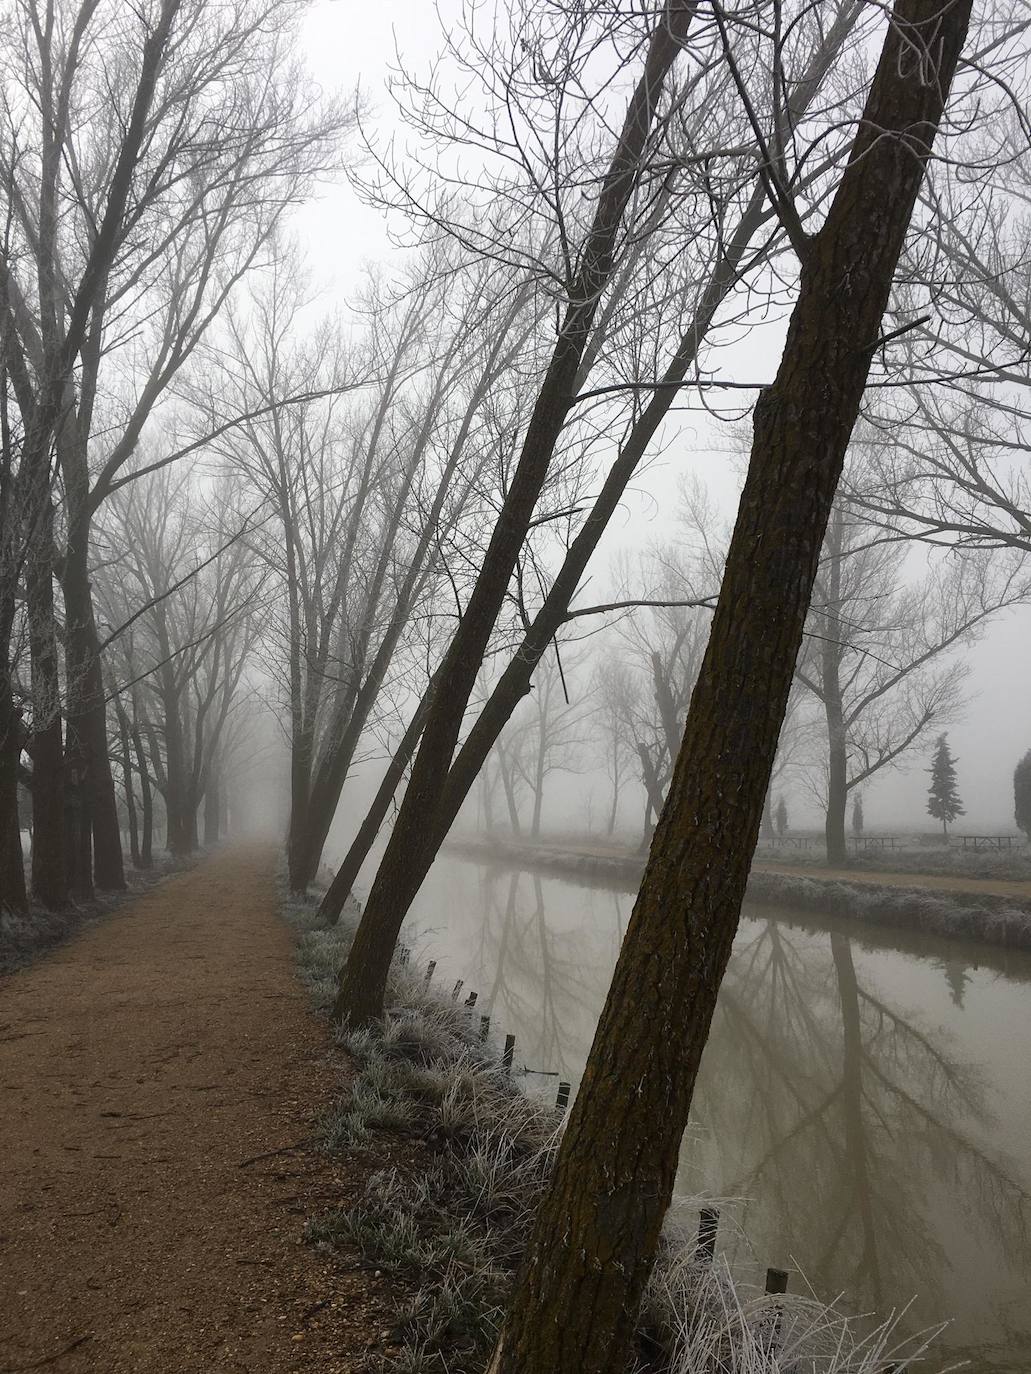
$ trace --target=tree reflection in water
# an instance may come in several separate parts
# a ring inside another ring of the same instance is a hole
[[[942,1339],[949,1359],[969,1359],[971,1370],[1011,1374],[1031,1368],[1031,1211],[1024,1141],[1010,1141],[1021,1161],[1007,1159],[977,1067],[962,1050],[971,974],[960,945],[912,954],[893,950],[890,936],[877,935],[877,955],[869,957],[842,923],[818,930],[755,914],[743,923],[719,1001],[682,1157],[683,1192],[739,1199],[724,1230],[736,1266],[751,1279],[768,1263],[799,1269],[823,1300],[843,1293],[850,1307],[884,1314],[915,1296],[910,1327],[956,1318]],[[551,1079],[527,1079],[553,1092],[555,1077],[578,1081],[630,909],[631,896],[481,867],[477,908],[487,918],[464,924],[466,947],[452,930],[452,960],[463,974],[478,968],[481,1007],[499,1034],[517,1034],[516,1063],[552,1071]],[[883,989],[901,980],[879,975],[897,957],[903,986],[925,987],[927,970],[935,971],[950,1029]],[[1026,1078],[1009,1089],[1026,1093]]]

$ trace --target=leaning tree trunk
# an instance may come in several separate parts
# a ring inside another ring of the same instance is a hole
[[[583,266],[575,282],[553,355],[528,424],[520,456],[462,619],[441,665],[440,677],[406,793],[340,980],[333,1016],[358,1025],[381,1014],[387,974],[400,925],[419,887],[426,859],[436,852],[426,828],[439,803],[470,696],[571,406],[579,369],[601,297],[612,275],[619,232],[631,197],[639,185],[663,87],[689,29],[695,6],[668,1],[649,40],[643,73],[631,97],[613,159],[601,188],[594,220],[584,245]]]
[[[905,234],[969,22],[970,0],[898,0],[850,158],[822,229],[808,244],[778,376],[756,404],[751,458],[714,619],[670,788],[582,1081],[521,1266],[491,1374],[623,1373],[672,1188],[698,1067],[736,929],[826,526]]]
[[[570,546],[544,602],[448,772],[446,793],[439,807],[435,841],[427,844],[420,859],[423,880],[462,803],[507,721],[529,689],[534,670],[551,641],[568,617],[570,604],[602,536],[676,396],[678,387],[690,373],[719,309],[737,283],[752,240],[772,214],[760,181],[725,243],[700,294],[693,318],[688,324],[652,398],[643,409],[608,472],[595,502]],[[323,917],[335,921],[368,853],[407,763],[407,757],[386,795],[380,792],[345,863],[348,884],[334,882],[321,907]],[[841,10],[789,101],[792,117],[800,120],[814,99],[831,64],[851,30],[860,11]],[[640,852],[648,848],[652,802],[649,797]],[[374,812],[379,815],[375,831],[368,826]]]
[[[324,896],[319,909],[319,917],[332,925],[338,920],[363,864],[371,850],[377,835],[385,819],[394,795],[413,755],[429,711],[435,679],[431,678],[418,707],[391,760],[367,814],[344,860]]]

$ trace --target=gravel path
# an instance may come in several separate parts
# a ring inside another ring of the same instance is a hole
[[[301,1242],[303,1219],[351,1192],[321,1154],[303,1146],[316,1112],[339,1084],[342,1068],[329,1059],[325,1036],[293,974],[289,933],[277,917],[273,851],[253,848],[222,853],[118,910],[37,964],[0,982],[0,1373],[38,1368],[118,1374],[210,1374],[214,1371],[356,1371],[368,1368],[370,1333],[383,1324],[389,1300],[373,1276],[338,1269]]]

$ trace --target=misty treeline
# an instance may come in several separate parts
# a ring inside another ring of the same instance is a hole
[[[535,0],[462,8],[427,73],[399,65],[382,110],[319,92],[299,60],[304,7],[293,0],[15,0],[0,17],[2,236],[0,251],[0,876],[4,906],[54,905],[124,884],[123,845],[145,867],[160,843],[179,856],[231,828],[256,752],[286,749],[289,781],[288,877],[298,893],[314,880],[348,775],[377,759],[383,780],[321,905],[334,920],[378,835],[384,850],[341,977],[334,1016],[357,1026],[380,1015],[394,942],[431,863],[480,777],[479,807],[538,831],[547,776],[588,746],[612,773],[611,816],[628,778],[638,787],[651,854],[593,1050],[527,1254],[496,1369],[620,1369],[658,1238],[700,1056],[772,784],[802,757],[827,813],[828,856],[842,858],[847,802],[962,706],[962,652],[994,613],[1028,597],[1031,283],[1025,5],[899,0],[891,11],[854,0],[571,5]],[[728,533],[701,492],[688,492],[672,541],[636,566],[591,560],[649,460],[695,449],[746,468],[736,523]],[[295,210],[340,174],[391,229],[394,246],[344,305],[323,299],[296,240]],[[724,443],[702,437],[683,411],[726,425]],[[23,829],[32,830],[28,886],[22,856]]]

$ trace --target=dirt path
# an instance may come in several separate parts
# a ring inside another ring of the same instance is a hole
[[[385,1298],[372,1277],[339,1271],[300,1241],[304,1216],[341,1196],[330,1166],[316,1151],[281,1152],[310,1133],[312,1110],[326,1100],[341,1071],[330,1064],[324,1035],[293,975],[289,934],[277,917],[273,852],[253,848],[219,855],[118,911],[31,968],[0,982],[0,1373],[45,1366],[59,1374],[188,1374],[217,1371],[356,1371],[366,1369],[369,1322],[380,1324]]]

